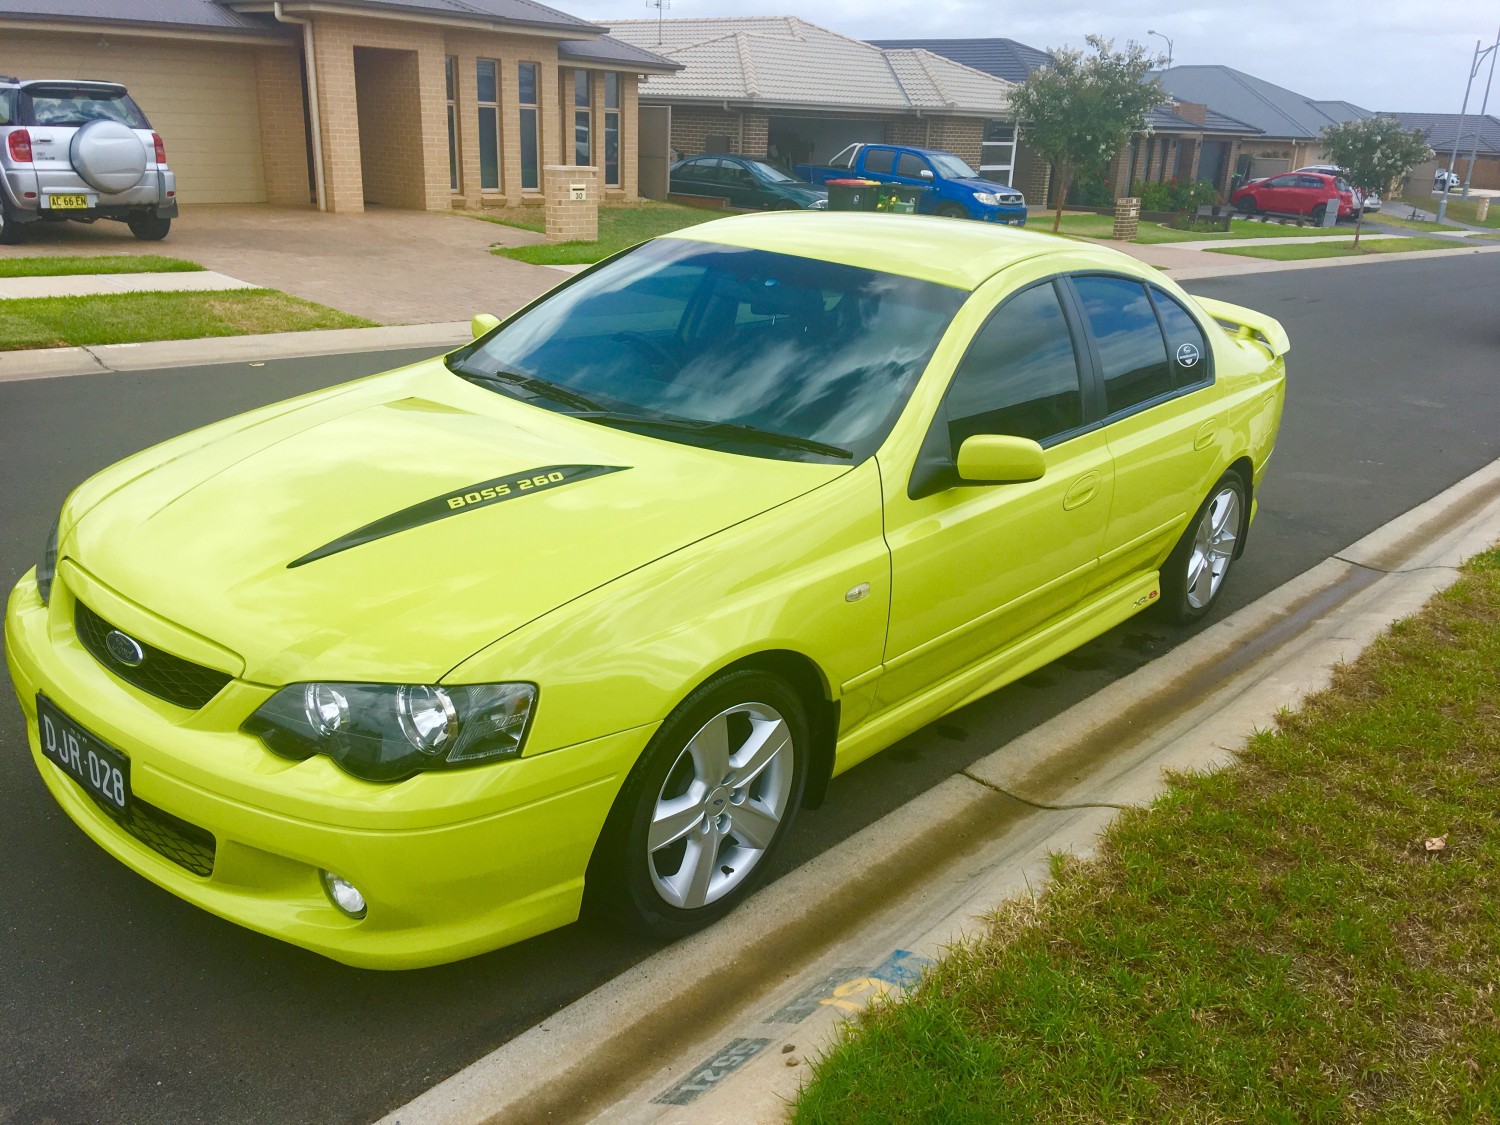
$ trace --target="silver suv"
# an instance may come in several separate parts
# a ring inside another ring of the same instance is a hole
[[[178,211],[174,173],[168,168],[162,140],[122,85],[107,82],[64,80],[22,80],[0,77],[0,243],[17,243],[31,223],[46,221],[113,219],[126,222],[135,237],[148,241],[165,238]]]

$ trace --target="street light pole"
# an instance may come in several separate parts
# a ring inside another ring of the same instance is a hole
[[[1500,42],[1482,51],[1482,41],[1477,41],[1467,81],[1465,93],[1451,148],[1448,175],[1441,188],[1441,195],[1435,221],[1441,223],[1445,221],[1448,201],[1448,186],[1454,177],[1454,168],[1463,133],[1462,132],[1473,81],[1477,74],[1481,61],[1485,54],[1495,51]],[[1472,176],[1472,160],[1468,174]]]
[[[1484,120],[1487,112],[1487,104],[1495,69],[1496,58],[1500,55],[1500,32],[1497,32],[1497,41],[1486,50],[1490,55],[1490,67],[1479,115],[1481,124],[1476,127],[1470,158],[1462,191],[1461,198],[1468,200],[1472,180],[1472,176],[1477,159],[1477,151]]]
[[[1165,35],[1148,29],[1147,34],[1161,38],[1166,42],[1168,47],[1167,62],[1167,68],[1172,67],[1173,53],[1173,40]]]

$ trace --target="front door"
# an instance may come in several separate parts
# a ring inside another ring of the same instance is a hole
[[[963,485],[951,476],[911,497],[912,466],[882,466],[887,538],[892,554],[892,601],[885,663],[876,706],[890,707],[980,661],[1075,605],[1095,568],[1109,514],[1113,480],[1112,459],[1102,432],[1085,428],[1089,415],[1081,359],[1057,283],[1048,279],[1010,296],[989,318],[958,367],[923,454],[936,443],[951,464],[963,439],[976,434],[1010,434],[1042,442],[1048,467],[1042,479],[1021,484]]]

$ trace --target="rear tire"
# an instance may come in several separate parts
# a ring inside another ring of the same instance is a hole
[[[1220,478],[1193,517],[1161,571],[1162,601],[1171,619],[1179,624],[1192,624],[1207,616],[1217,601],[1234,559],[1240,548],[1248,517],[1245,483],[1238,473],[1230,471]]]
[[[717,676],[688,696],[662,724],[628,775],[597,844],[586,875],[586,908],[589,913],[659,938],[676,939],[719,920],[761,883],[801,804],[811,749],[810,728],[802,699],[782,678],[753,669]]]
[[[23,241],[23,229],[21,225],[12,221],[8,208],[4,203],[0,201],[0,245],[17,245]]]
[[[147,241],[158,241],[164,239],[170,231],[171,219],[150,214],[133,214],[128,217],[127,224],[131,232],[137,239]]]
[[[1312,209],[1308,215],[1314,226],[1322,226],[1327,209],[1325,204],[1319,204]]]

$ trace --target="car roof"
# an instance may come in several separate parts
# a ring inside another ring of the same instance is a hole
[[[662,236],[788,254],[906,276],[971,291],[999,271],[1019,262],[1047,255],[1086,256],[1103,267],[1142,276],[1144,267],[1126,254],[1104,247],[1090,247],[1069,239],[978,222],[925,216],[842,212],[792,211],[745,215],[707,222]]]

